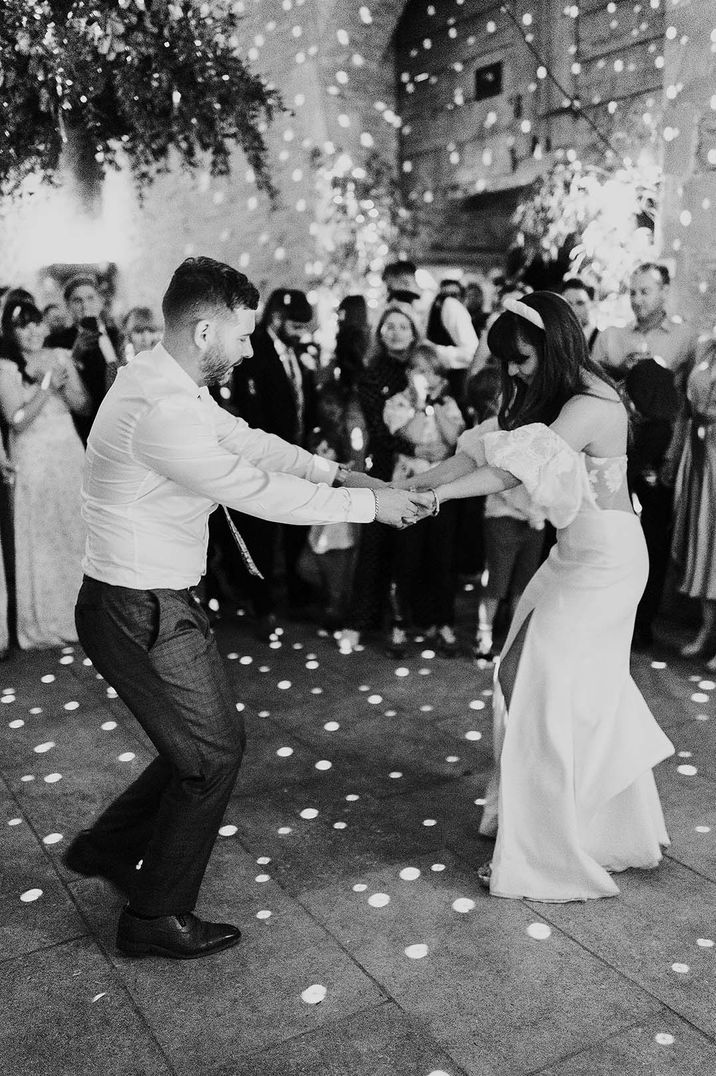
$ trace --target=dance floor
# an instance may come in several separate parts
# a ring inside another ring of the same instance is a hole
[[[249,749],[208,870],[198,910],[205,917],[239,923],[244,933],[240,947],[197,962],[121,958],[113,947],[120,897],[108,884],[68,873],[59,859],[70,838],[140,771],[153,754],[147,740],[78,648],[14,655],[0,666],[0,783],[3,882],[0,921],[0,1072],[13,1076],[180,1074],[184,1076],[551,1076],[714,1076],[716,1063],[716,686],[699,665],[676,660],[666,652],[634,656],[634,675],[678,753],[656,771],[673,845],[658,871],[622,874],[619,898],[583,904],[551,905],[493,899],[478,887],[474,867],[490,856],[490,843],[476,835],[490,752],[490,666],[477,671],[465,656],[448,661],[419,643],[400,662],[386,657],[378,642],[347,656],[309,626],[288,623],[274,644],[256,642],[246,617],[220,620],[216,631],[249,732]]]

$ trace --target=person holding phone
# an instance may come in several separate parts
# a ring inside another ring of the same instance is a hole
[[[109,324],[105,315],[103,300],[96,277],[89,273],[82,273],[72,277],[65,286],[63,295],[73,324],[69,327],[49,334],[45,340],[45,347],[68,349],[72,352],[72,360],[90,397],[92,408],[84,415],[75,414],[75,425],[82,441],[86,445],[88,433],[100,404],[113,380],[124,353],[119,332],[113,325]]]
[[[10,460],[15,469],[14,502],[15,566],[17,601],[17,639],[22,649],[56,646],[77,640],[73,614],[74,600],[82,578],[81,561],[85,544],[80,495],[84,452],[72,418],[87,415],[92,403],[68,351],[43,347],[45,332],[41,311],[29,300],[8,304],[2,314],[3,357],[0,361],[0,412],[9,429]]]

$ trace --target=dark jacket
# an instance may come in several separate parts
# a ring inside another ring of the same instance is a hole
[[[303,421],[300,425],[293,386],[278,355],[272,338],[266,330],[259,326],[251,337],[254,355],[233,370],[230,398],[223,402],[228,405],[228,409],[246,420],[251,426],[279,436],[290,443],[306,448],[316,421],[316,398],[315,383],[312,373],[298,360],[302,381],[303,407]]]

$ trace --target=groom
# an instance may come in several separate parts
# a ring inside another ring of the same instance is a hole
[[[202,957],[237,944],[241,933],[234,925],[206,922],[194,914],[196,900],[221,820],[239,770],[245,742],[243,725],[208,620],[190,592],[205,570],[208,516],[218,503],[266,519],[295,524],[378,521],[403,528],[427,513],[430,496],[388,489],[364,475],[353,474],[234,417],[213,401],[206,386],[224,383],[243,358],[250,356],[258,292],[242,273],[207,257],[183,261],[173,276],[162,303],[165,326],[164,340],[123,368],[102,403],[89,436],[83,484],[83,514],[87,528],[84,580],[77,600],[76,619],[79,640],[98,671],[114,688],[153,742],[158,755],[145,770],[69,848],[64,861],[73,871],[108,878],[130,898],[120,917],[116,945],[126,955],[154,954],[183,959]]]

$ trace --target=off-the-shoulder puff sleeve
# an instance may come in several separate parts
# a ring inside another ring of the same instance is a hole
[[[463,432],[457,441],[456,452],[464,454],[473,459],[478,466],[484,466],[486,462],[484,444],[485,435],[490,432],[499,430],[498,418],[494,416],[487,419],[476,426]]]
[[[487,464],[508,471],[521,481],[534,502],[558,530],[569,525],[577,515],[586,492],[587,476],[581,456],[558,435],[543,423],[532,423],[510,431],[499,430],[487,433],[481,438]]]

